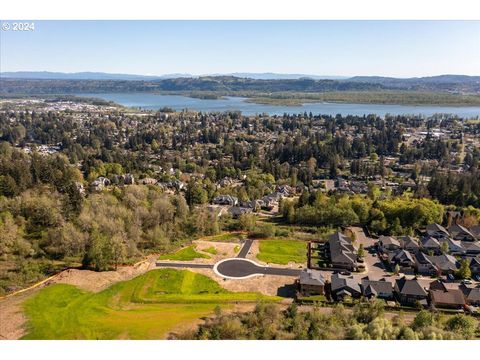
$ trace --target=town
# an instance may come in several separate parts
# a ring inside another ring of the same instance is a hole
[[[243,116],[240,112],[208,113],[164,108],[157,111],[128,108],[88,98],[33,98],[4,98],[0,104],[0,219],[3,230],[0,236],[0,290],[7,297],[41,283],[83,284],[85,290],[99,292],[114,284],[110,274],[125,281],[145,281],[150,276],[203,276],[194,284],[212,281],[214,286],[235,296],[294,304],[300,307],[357,307],[382,301],[382,307],[393,314],[423,311],[476,318],[480,304],[480,190],[478,165],[480,158],[480,124],[478,119],[465,119],[443,113],[433,116],[336,116],[307,114]],[[161,287],[157,294],[169,293]]]

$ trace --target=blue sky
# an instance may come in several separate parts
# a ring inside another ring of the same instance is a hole
[[[297,73],[323,75],[374,75],[403,77],[448,74],[480,75],[480,21],[35,21],[35,32],[1,31],[0,58],[0,71],[56,71],[65,72],[96,71],[114,73],[145,74],[158,75],[173,73],[188,73],[196,75],[212,73],[255,72]]]

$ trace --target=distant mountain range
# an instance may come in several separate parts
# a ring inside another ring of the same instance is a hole
[[[123,74],[113,74],[97,72],[63,73],[59,72],[2,72],[0,76],[1,82],[0,93],[63,93],[108,92],[159,92],[163,91],[174,92],[215,92],[219,95],[223,95],[244,92],[260,93],[283,92],[318,92],[341,91],[384,91],[388,90],[407,91],[438,92],[460,94],[480,94],[480,76],[454,75],[443,75],[428,77],[400,78],[372,76],[357,76],[349,78],[334,76],[316,76],[300,74],[252,73],[236,73],[221,75],[217,74],[213,75],[196,76],[188,74],[170,74],[159,76]]]
[[[121,74],[98,72],[83,72],[69,73],[59,72],[37,71],[20,71],[16,72],[0,72],[0,77],[6,78],[25,79],[60,80],[138,80],[152,80],[185,77],[193,77],[189,74],[168,74],[160,76],[150,75]]]
[[[20,71],[16,72],[0,72],[0,77],[22,79],[42,79],[83,80],[153,80],[183,78],[217,77],[228,76],[253,79],[266,80],[289,80],[306,78],[316,80],[345,80],[350,81],[383,84],[402,83],[408,82],[413,83],[475,83],[480,81],[480,76],[454,75],[443,75],[427,77],[397,78],[391,77],[369,76],[356,76],[352,77],[332,75],[291,74],[274,73],[270,72],[260,73],[243,72],[194,75],[187,73],[177,73],[161,75],[146,75],[124,74],[97,72],[78,72],[72,73],[40,71]]]

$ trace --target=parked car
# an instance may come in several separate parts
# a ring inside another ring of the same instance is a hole
[[[478,275],[474,275],[474,278],[478,281],[480,281],[480,275],[476,274]]]
[[[453,281],[455,280],[455,278],[452,274],[448,274],[447,277],[448,280]]]
[[[468,279],[465,279],[461,282],[466,285],[471,285],[472,283],[472,281]]]

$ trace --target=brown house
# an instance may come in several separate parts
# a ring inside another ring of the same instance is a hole
[[[319,295],[323,295],[325,293],[324,289],[326,281],[320,271],[311,269],[305,269],[300,273],[299,282],[298,280],[299,289],[300,293],[305,296]]]

